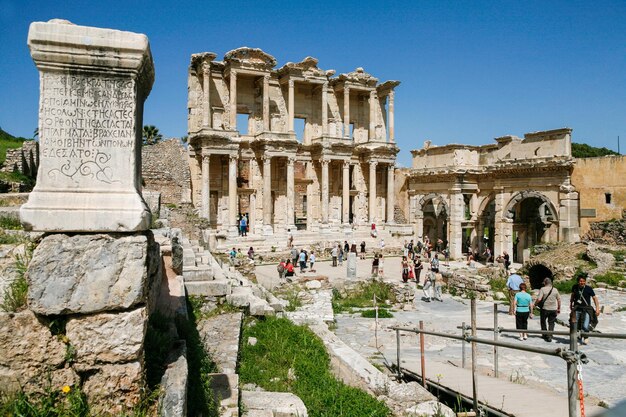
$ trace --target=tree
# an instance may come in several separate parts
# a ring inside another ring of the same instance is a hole
[[[572,143],[571,151],[573,157],[578,158],[597,157],[609,155],[619,155],[618,153],[604,147],[600,148],[591,146],[587,144]]]
[[[153,125],[145,125],[142,132],[143,140],[143,145],[153,145],[161,141],[163,138],[162,134],[160,134],[158,129]]]

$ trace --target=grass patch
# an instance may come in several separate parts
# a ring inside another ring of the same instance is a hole
[[[0,129],[0,164],[4,163],[6,159],[6,153],[7,149],[13,149],[22,147],[26,139],[14,137],[5,132]]]
[[[27,245],[23,255],[17,254],[15,257],[15,266],[17,277],[8,287],[3,294],[2,301],[0,304],[0,309],[7,312],[17,312],[23,309],[27,306],[27,301],[28,283],[26,277],[26,273],[29,264],[32,258],[32,254],[34,249],[33,245]]]
[[[12,216],[0,216],[0,229],[11,230],[22,230],[23,228],[19,219]]]
[[[371,281],[373,282],[361,283],[354,289],[350,291],[347,295],[343,296],[337,290],[333,290],[332,304],[334,313],[339,313],[348,311],[352,308],[370,308],[375,306],[373,300],[375,295],[378,303],[384,303],[388,300],[392,303],[396,302],[396,298],[392,285],[378,281]]]
[[[564,280],[556,281],[553,283],[553,287],[558,290],[560,294],[570,294],[572,291],[573,286],[577,285],[577,278],[573,278],[569,280]]]
[[[586,252],[582,252],[578,254],[577,253],[576,258],[579,260],[586,262],[589,266],[591,268],[595,268],[597,267],[597,263],[592,259],[590,258]]]
[[[31,186],[35,186],[35,179],[29,177],[21,173],[17,172],[0,172],[0,181],[8,182],[21,183]]]
[[[507,283],[507,279],[503,278],[493,278],[491,279],[490,279],[488,284],[490,285],[491,289],[494,293],[497,292],[501,292],[506,294],[508,292],[508,288],[506,284]]]
[[[86,417],[90,415],[86,398],[82,391],[74,387],[66,386],[56,391],[49,387],[44,394],[28,394],[21,392],[11,395],[0,397],[0,415],[14,417]]]
[[[321,340],[304,326],[297,326],[283,318],[269,318],[261,321],[247,322],[243,332],[240,368],[240,379],[242,384],[254,383],[269,391],[292,392],[300,397],[306,406],[311,417],[388,416],[390,412],[386,405],[361,390],[347,386],[333,377],[330,371],[330,359]],[[253,346],[245,343],[249,336],[257,338],[257,343]]]
[[[219,416],[219,406],[213,397],[210,374],[218,371],[216,364],[213,362],[204,349],[202,341],[197,329],[196,324],[199,319],[196,315],[196,311],[202,311],[201,298],[196,297],[193,305],[190,297],[187,304],[189,315],[189,320],[179,317],[176,320],[176,327],[180,338],[186,341],[187,353],[187,359],[189,372],[188,389],[188,416],[193,417],[197,416],[210,417],[215,417]]]
[[[614,257],[616,262],[619,263],[623,263],[626,256],[626,250],[617,250],[615,251],[609,251]]]
[[[610,271],[603,274],[596,275],[594,278],[596,282],[601,282],[611,286],[618,286],[619,282],[625,280],[624,274],[617,272],[612,272]]]
[[[378,313],[378,317],[381,318],[392,318],[394,317],[392,313],[388,310],[384,308],[379,308]],[[376,316],[376,310],[374,309],[367,309],[369,310],[365,310],[361,311],[361,316],[365,318],[375,318]]]

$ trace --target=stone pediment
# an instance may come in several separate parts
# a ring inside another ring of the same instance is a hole
[[[227,52],[224,57],[224,61],[231,64],[237,64],[237,66],[245,68],[247,67],[257,69],[270,70],[274,68],[277,62],[274,57],[257,48],[241,47]]]
[[[378,81],[378,79],[374,77],[370,74],[364,71],[364,70],[361,66],[354,71],[349,73],[344,74],[340,74],[338,78],[341,81],[346,81],[370,87],[375,87]]]
[[[334,70],[322,70],[317,66],[318,60],[313,57],[308,56],[298,63],[289,62],[279,69],[279,74],[291,74],[305,78],[327,78],[332,76],[336,73]]]

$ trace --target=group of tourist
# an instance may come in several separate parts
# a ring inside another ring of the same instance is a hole
[[[351,245],[346,241],[342,244],[338,242],[334,244],[331,249],[332,266],[335,267],[343,265],[343,260],[347,258],[349,253],[357,253],[357,246],[354,240]],[[366,245],[365,241],[362,241],[359,246],[360,246],[360,259],[365,259],[366,249]]]
[[[304,249],[300,250],[293,245],[290,252],[290,258],[285,259],[281,259],[277,267],[279,278],[284,279],[295,275],[295,268],[299,266],[301,274],[307,271],[311,272],[315,272],[316,254],[311,250],[310,252]]]
[[[535,308],[539,308],[541,330],[553,332],[557,317],[561,310],[561,297],[558,290],[553,285],[551,279],[547,277],[543,280],[543,284],[534,300],[527,291],[527,285],[515,269],[511,268],[511,274],[507,281],[510,305],[509,310],[509,315],[515,315],[516,321],[516,329],[520,330],[519,340],[527,340],[528,334],[523,330],[528,330],[528,318],[533,319],[533,312]],[[590,325],[597,321],[600,311],[600,305],[593,288],[586,284],[586,276],[580,276],[577,283],[572,288],[570,299],[570,310],[575,312],[577,328],[585,332],[590,332]],[[553,342],[552,332],[541,336],[547,342]],[[584,345],[588,343],[588,338],[580,338],[579,342]]]

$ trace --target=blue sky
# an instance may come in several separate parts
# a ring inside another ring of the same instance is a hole
[[[439,146],[448,143],[491,144],[494,137],[562,127],[574,128],[574,141],[617,150],[617,135],[621,136],[623,154],[626,146],[626,1],[394,1],[382,2],[270,1],[169,2],[163,1],[46,1],[0,0],[0,122],[0,127],[15,135],[30,137],[37,124],[38,75],[26,45],[29,22],[63,18],[77,24],[140,32],[149,36],[156,69],[156,81],[145,106],[145,124],[155,124],[166,137],[186,135],[187,67],[191,53],[213,51],[221,58],[226,51],[241,46],[260,47],[277,58],[279,67],[288,61],[298,61],[308,55],[318,58],[320,68],[348,72],[360,66],[381,80],[394,79],[403,81],[396,91],[396,139],[402,151],[398,158],[399,164],[410,165],[410,149],[420,148],[427,138]]]

